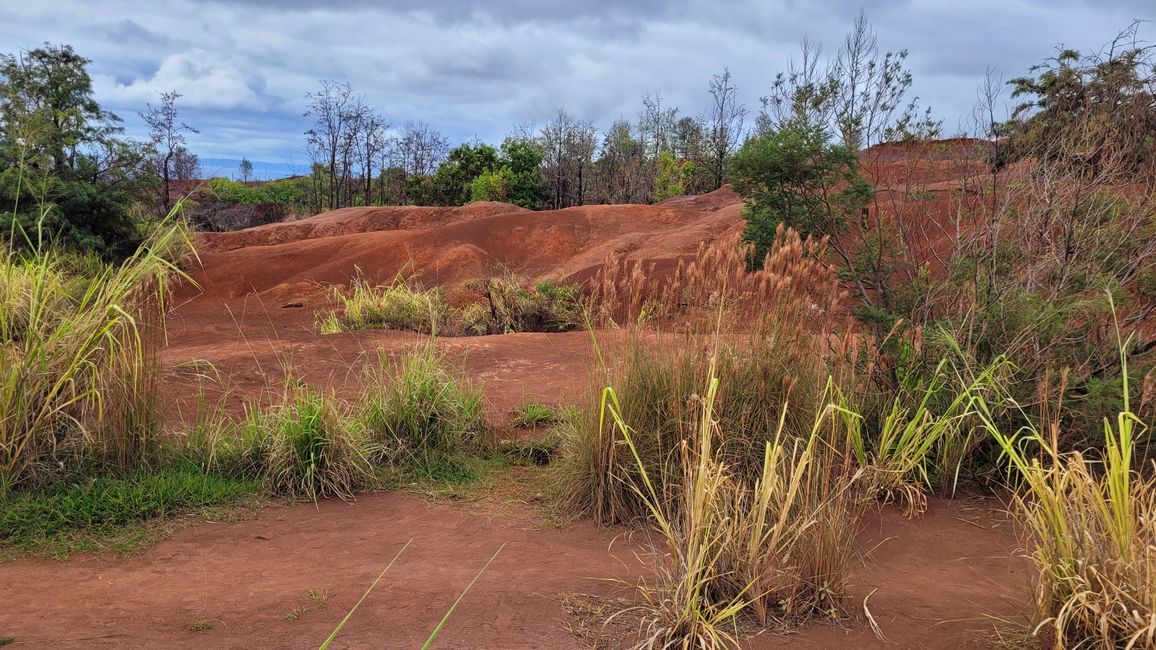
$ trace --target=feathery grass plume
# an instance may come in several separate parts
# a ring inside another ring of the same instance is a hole
[[[381,328],[401,329],[436,335],[444,328],[450,309],[439,289],[420,290],[399,275],[389,285],[375,286],[362,276],[354,277],[347,291],[335,286],[330,297],[340,308],[317,315],[317,326],[322,334],[331,334],[346,331]]]
[[[264,480],[269,490],[275,494],[313,499],[333,496],[351,500],[356,489],[366,481],[370,466],[363,452],[363,445],[342,407],[333,397],[311,387],[289,386],[284,401],[264,412],[252,411],[242,426],[241,437],[251,439],[264,438],[267,446]],[[244,431],[252,427],[257,431]]]
[[[827,333],[842,319],[840,305],[846,294],[834,269],[824,262],[826,240],[802,239],[795,231],[781,226],[760,270],[748,271],[748,262],[753,246],[742,241],[739,233],[701,244],[695,255],[680,259],[674,269],[659,268],[657,263],[630,262],[624,257],[609,259],[590,282],[588,300],[596,323],[626,324],[649,320],[665,321],[683,315],[705,314],[710,321],[720,305],[726,303],[728,319],[745,327],[753,320],[769,320],[806,327],[809,331]]]
[[[163,316],[168,278],[182,275],[175,263],[191,249],[184,226],[169,216],[131,257],[118,266],[84,264],[91,276],[72,275],[67,257],[41,240],[24,251],[0,250],[0,491],[37,480],[38,475],[66,464],[97,463],[128,468],[140,462],[151,445],[159,420],[155,383],[158,375],[157,350],[163,335]]]
[[[1022,488],[1014,497],[1015,509],[1029,537],[1038,577],[1033,599],[1038,619],[1034,632],[1053,648],[1082,647],[1129,648],[1156,648],[1156,463],[1146,466],[1134,456],[1136,446],[1151,427],[1132,411],[1128,384],[1126,342],[1120,344],[1123,407],[1113,422],[1105,417],[1103,424],[1103,454],[1060,451],[1061,430],[1059,412],[1046,412],[1041,424],[1024,414],[1028,424],[1011,434],[1002,430],[991,405],[980,396],[976,400],[981,419],[1008,459],[1012,477]]]
[[[432,474],[460,460],[461,455],[475,446],[486,428],[482,393],[470,385],[430,343],[410,350],[394,365],[384,351],[379,353],[379,362],[367,369],[367,388],[359,420],[374,445],[374,459]]]

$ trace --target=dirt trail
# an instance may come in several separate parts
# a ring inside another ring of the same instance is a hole
[[[475,573],[503,543],[505,548],[452,617],[437,646],[443,648],[582,648],[564,626],[568,617],[558,598],[563,593],[591,593],[614,597],[620,591],[605,578],[631,578],[641,571],[622,529],[600,529],[580,520],[558,529],[546,525],[532,507],[516,504],[503,506],[430,504],[411,494],[365,494],[352,504],[334,501],[264,509],[256,520],[191,526],[136,557],[80,556],[68,561],[22,560],[0,565],[0,591],[23,596],[9,599],[0,615],[0,632],[30,647],[87,648],[312,648],[325,638],[381,569],[410,538],[414,541],[355,615],[333,648],[413,648],[419,645]],[[1008,523],[989,513],[988,506],[934,501],[927,515],[911,522],[892,510],[870,516],[860,542],[875,551],[853,578],[847,605],[853,617],[836,625],[815,624],[789,635],[766,633],[747,642],[749,648],[956,648],[981,643],[992,626],[986,615],[1014,616],[1023,596],[1023,567],[1009,556],[1012,540]],[[869,593],[868,606],[892,645],[881,642],[867,627],[860,604]],[[310,589],[331,595],[323,608],[306,598]],[[198,633],[185,628],[202,620],[213,629]],[[305,604],[296,620],[286,621],[286,613]]]

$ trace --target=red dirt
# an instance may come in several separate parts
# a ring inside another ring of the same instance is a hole
[[[0,592],[14,594],[0,611],[0,634],[35,647],[316,647],[406,540],[414,542],[354,617],[334,647],[414,647],[422,641],[485,560],[504,543],[506,548],[455,613],[437,646],[447,648],[552,648],[581,647],[564,626],[568,617],[556,597],[566,592],[614,593],[604,578],[639,576],[642,567],[619,529],[601,529],[581,520],[557,529],[545,524],[540,510],[499,488],[475,504],[429,504],[409,494],[363,494],[354,505],[336,501],[263,509],[253,521],[193,525],[133,558],[81,555],[66,561],[27,559],[0,564]],[[665,261],[694,252],[699,243],[741,226],[739,197],[725,189],[705,196],[677,198],[656,206],[590,206],[537,214],[502,204],[476,204],[462,208],[373,208],[342,210],[295,222],[202,237],[199,293],[186,286],[170,322],[164,385],[176,421],[188,415],[203,375],[216,375],[239,396],[256,397],[278,384],[285,369],[351,398],[358,390],[361,365],[379,349],[395,353],[424,340],[417,335],[380,331],[321,336],[312,331],[313,313],[324,302],[324,284],[345,284],[356,270],[378,280],[417,269],[425,280],[448,286],[481,276],[498,262],[531,277],[580,276],[612,254]],[[813,624],[789,636],[767,633],[748,641],[750,648],[948,648],[982,643],[993,627],[989,616],[1016,618],[1026,602],[1027,581],[1010,525],[993,502],[933,500],[928,514],[910,521],[889,507],[870,515],[859,540],[870,553],[853,573],[845,619],[833,625]],[[580,400],[594,356],[589,333],[578,332],[442,339],[438,342],[486,392],[490,419],[500,424],[513,406],[531,400],[565,405]],[[310,604],[295,622],[283,618],[311,590],[327,590],[333,597],[324,608]],[[864,617],[862,603],[867,605],[892,645],[875,638]],[[204,618],[213,628],[192,633],[185,627]]]

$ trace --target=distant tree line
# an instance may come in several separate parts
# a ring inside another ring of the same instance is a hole
[[[579,119],[561,107],[539,128],[519,125],[498,146],[478,141],[453,146],[442,133],[423,121],[410,121],[396,128],[347,83],[323,80],[317,90],[308,94],[306,116],[315,120],[305,135],[310,158],[310,207],[313,211],[358,205],[381,204],[458,205],[477,200],[505,201],[533,209],[556,209],[592,203],[650,203],[683,194],[708,192],[725,184],[729,161],[747,134],[747,109],[737,101],[737,88],[728,69],[709,81],[710,106],[703,115],[681,115],[678,108],[664,105],[661,95],[645,95],[637,121],[617,120],[602,134],[592,121]]]

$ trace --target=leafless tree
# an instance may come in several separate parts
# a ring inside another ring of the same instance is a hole
[[[714,76],[709,85],[711,104],[703,120],[706,126],[706,158],[714,190],[725,183],[727,162],[741,142],[746,110],[737,100],[737,88],[734,84],[729,69],[724,69],[723,74]]]
[[[138,113],[149,128],[151,146],[155,151],[155,168],[162,181],[160,202],[163,215],[167,214],[171,207],[171,180],[187,180],[199,171],[196,157],[187,150],[185,133],[199,133],[198,130],[179,120],[175,102],[181,95],[174,91],[160,93],[160,104],[156,106],[148,104],[145,111]]]
[[[554,209],[584,204],[588,188],[589,174],[596,147],[596,129],[592,122],[579,120],[570,115],[564,108],[560,108],[554,117],[542,128],[540,140],[545,153],[543,164],[543,172],[549,192],[549,206]]]

